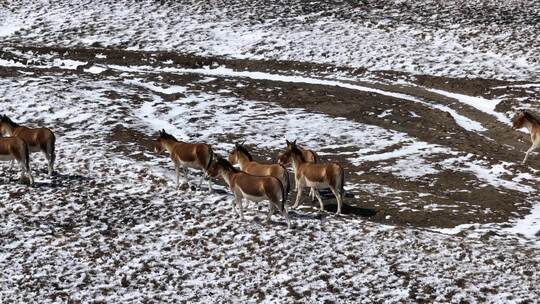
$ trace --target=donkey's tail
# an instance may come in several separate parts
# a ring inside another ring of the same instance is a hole
[[[283,212],[285,210],[285,206],[287,199],[287,194],[285,190],[285,188],[280,180],[276,178],[278,180],[282,194],[282,200],[281,211]]]
[[[342,166],[340,164],[339,169],[340,167],[340,173],[341,181],[339,186],[339,190],[342,200],[345,195],[345,191],[344,187],[345,181],[344,174],[344,170]]]
[[[283,175],[285,182],[284,186],[285,196],[285,202],[288,198],[288,194],[290,191],[290,179],[288,170],[283,165],[279,165],[283,168],[284,172],[284,175]]]
[[[316,153],[312,150],[310,150],[311,153],[313,157],[314,161],[314,163],[319,163],[319,158],[317,154],[318,153]]]
[[[27,173],[30,174],[30,150],[29,146],[25,141],[24,147],[24,151],[23,151],[25,159],[24,157],[24,161],[25,160],[24,166],[26,170]]]
[[[55,162],[56,157],[55,146],[56,146],[55,143],[56,140],[54,134],[53,134],[52,138],[49,142],[49,143],[50,161],[53,167]]]
[[[214,153],[211,147],[212,146],[208,146],[209,152],[209,157],[208,162],[205,169],[207,172],[208,170],[209,169],[211,164],[212,164],[214,156]]]

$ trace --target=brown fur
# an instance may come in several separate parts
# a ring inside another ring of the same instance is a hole
[[[53,173],[54,169],[54,164],[56,156],[55,151],[55,141],[56,141],[54,133],[49,128],[29,128],[18,124],[14,122],[8,117],[5,114],[0,117],[0,133],[4,136],[12,136],[21,138],[28,144],[30,153],[37,152],[43,152],[48,162],[48,172],[50,177]]]
[[[30,181],[31,186],[34,183],[33,178],[31,174],[29,163],[29,150],[28,146],[26,142],[20,138],[16,137],[5,137],[0,139],[0,157],[4,159],[1,160],[12,160],[16,161],[21,165],[22,173],[27,175]]]
[[[280,180],[272,176],[255,176],[239,170],[233,167],[231,163],[222,158],[218,158],[217,161],[213,162],[208,171],[209,175],[215,177],[219,175],[224,179],[235,196],[235,205],[233,201],[233,207],[236,211],[236,205],[240,210],[240,215],[243,220],[243,214],[242,199],[245,198],[249,200],[256,199],[256,201],[263,200],[270,200],[269,212],[266,220],[268,222],[275,209],[279,210],[286,220],[290,229],[290,222],[285,205],[286,193]]]
[[[187,178],[187,167],[203,170],[203,177],[198,185],[201,186],[206,171],[212,163],[213,155],[213,151],[210,145],[202,143],[188,143],[179,141],[173,136],[165,132],[165,130],[161,130],[157,139],[156,138],[154,149],[157,154],[161,154],[166,149],[169,153],[171,159],[175,165],[177,187],[180,186],[179,182],[180,168],[183,168],[185,177]],[[212,191],[211,182],[209,178],[209,191]]]
[[[284,187],[287,194],[290,189],[290,185],[288,171],[284,166],[277,164],[261,164],[253,160],[251,155],[248,150],[244,146],[240,144],[236,144],[234,149],[229,153],[228,159],[230,163],[234,165],[238,164],[241,170],[249,174],[257,176],[273,176],[279,179]]]
[[[304,148],[299,145],[297,145],[298,149],[302,152],[302,156],[306,162],[317,163],[319,162],[319,158],[317,154],[317,153],[312,150]],[[285,152],[282,152],[278,154],[277,163],[282,165],[285,166],[289,165],[291,161],[290,157],[285,157]],[[286,141],[287,145],[291,143],[287,139]]]
[[[302,152],[302,156],[305,161],[313,163],[317,163],[319,162],[319,158],[317,154],[313,150],[307,149],[304,148],[298,145],[297,146],[300,150]],[[286,156],[285,152],[282,152],[278,154],[277,163],[283,166],[288,166],[291,162],[290,154]],[[313,189],[315,188],[310,188],[310,196],[313,202],[315,199],[315,194],[314,192],[319,190]],[[286,139],[286,143],[288,146],[291,142],[287,141]],[[295,185],[296,189],[294,190],[298,191],[298,189],[297,185]]]
[[[526,163],[528,157],[531,152],[540,147],[540,120],[534,115],[528,111],[520,110],[515,115],[512,120],[512,127],[515,129],[519,129],[524,127],[528,129],[531,137],[532,146],[526,151],[526,154],[522,162]]]
[[[321,188],[329,187],[335,196],[338,203],[337,214],[341,214],[342,203],[344,192],[344,169],[337,163],[312,163],[306,162],[300,149],[297,147],[296,142],[288,142],[284,157],[292,160],[295,175],[295,179],[297,186],[297,196],[293,208],[298,207],[303,187],[307,186],[318,189]],[[321,210],[324,210],[324,206],[319,193],[315,191],[315,195],[319,201]]]

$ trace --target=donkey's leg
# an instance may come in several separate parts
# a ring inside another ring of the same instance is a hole
[[[336,213],[337,215],[341,214],[342,204],[343,197],[342,196],[336,188],[331,187],[331,191],[332,191],[336,198],[337,205],[337,209]]]
[[[48,154],[47,150],[42,150],[43,153],[47,161],[48,167],[48,173],[49,177],[52,176],[52,172],[51,157],[49,153]]]
[[[287,208],[285,206],[284,208],[281,212],[282,216],[286,219],[288,229],[292,228],[291,227],[291,224]]]
[[[213,192],[212,185],[212,180],[210,176],[208,176],[205,172],[206,177],[208,181],[208,186],[209,190],[208,191],[209,193]]]
[[[231,204],[233,208],[234,213],[237,215],[239,215],[238,211],[236,207],[237,203],[236,197],[231,200]]]
[[[189,169],[187,167],[183,167],[184,175],[185,179],[186,178],[188,185],[190,192],[192,187],[190,180],[189,175]]]
[[[29,165],[23,160],[22,159],[19,163],[21,167],[21,181],[23,180],[25,175],[29,178],[30,184],[31,185],[35,184],[34,183],[34,182],[31,172],[29,168]],[[28,165],[28,169],[27,170],[27,165]]]
[[[203,181],[204,181],[205,177],[205,175],[204,170],[203,170],[201,178],[198,184],[198,188],[201,189]]]
[[[55,145],[55,143],[50,141],[49,142],[47,146],[47,150],[49,155],[49,165],[48,163],[49,170],[49,174],[51,177],[54,172],[54,166],[56,158]]]
[[[303,184],[297,180],[296,182],[297,188],[297,194],[294,206],[293,207],[293,208],[297,208],[299,205],[299,204],[303,189]]]
[[[236,202],[238,206],[239,212],[240,210],[240,217],[242,221],[244,220],[243,211],[243,209],[242,198],[238,196],[236,196]]]
[[[180,167],[179,163],[176,163],[175,161],[174,166],[175,164],[176,180],[176,188],[179,189],[180,189],[179,177],[180,175]]]
[[[270,201],[269,207],[269,211],[265,221],[265,223],[268,223],[270,221],[271,217],[273,214],[275,210],[275,207],[274,202]]]
[[[538,145],[533,144],[526,152],[525,158],[523,159],[522,163],[525,164],[530,153],[539,147],[538,146]]]
[[[11,160],[10,163],[9,167],[9,171],[12,171],[15,161],[16,160]]]
[[[319,202],[320,206],[320,211],[324,211],[324,205],[321,197],[319,191],[318,192],[315,188],[313,192]]]

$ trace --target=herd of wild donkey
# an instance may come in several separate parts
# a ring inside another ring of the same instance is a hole
[[[155,142],[155,151],[158,155],[167,150],[175,166],[177,187],[180,188],[179,177],[181,168],[187,178],[187,168],[201,169],[204,173],[199,183],[199,189],[205,177],[222,177],[234,195],[233,208],[243,220],[242,198],[256,202],[268,200],[270,205],[266,223],[277,208],[291,227],[286,206],[287,196],[290,189],[289,174],[285,166],[292,164],[297,195],[293,208],[297,208],[304,188],[309,186],[311,198],[316,197],[320,205],[320,209],[324,210],[323,202],[318,189],[329,188],[337,199],[337,214],[341,214],[342,202],[344,195],[344,171],[342,166],[336,163],[320,163],[317,155],[314,151],[305,149],[293,142],[286,141],[286,150],[280,153],[276,164],[261,164],[253,160],[251,155],[244,145],[237,143],[226,159],[214,154],[210,145],[202,143],[190,143],[179,141],[173,136],[161,130]],[[30,128],[17,124],[4,114],[0,118],[0,160],[11,161],[10,170],[15,160],[20,164],[22,171],[22,179],[26,174],[32,186],[34,181],[31,173],[29,155],[33,152],[43,152],[48,162],[48,174],[52,177],[55,160],[55,135],[49,128]],[[540,146],[540,120],[528,111],[519,110],[512,120],[513,129],[527,128],[531,136],[532,145],[527,151],[522,163],[525,163],[530,153]],[[212,191],[210,178],[208,179],[209,191]],[[188,178],[188,185],[191,190],[191,185]],[[238,165],[239,169],[233,166]]]

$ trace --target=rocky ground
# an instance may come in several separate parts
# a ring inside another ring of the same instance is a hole
[[[287,8],[262,1],[247,5],[239,3],[201,2],[196,5],[116,2],[30,4],[23,6],[15,2],[0,10],[0,110],[22,124],[51,127],[58,136],[57,175],[46,177],[44,156],[33,154],[32,166],[37,182],[34,188],[18,181],[18,172],[1,163],[0,185],[0,297],[6,302],[176,302],[180,301],[327,302],[534,302],[538,295],[538,232],[540,228],[540,211],[538,207],[539,155],[533,155],[527,166],[520,163],[529,144],[528,133],[510,128],[510,119],[518,108],[538,111],[537,61],[532,60],[537,40],[525,35],[525,29],[535,29],[538,10],[532,1],[527,6],[511,0],[505,8],[488,1],[447,3],[400,1],[328,4],[292,2]],[[335,202],[329,195],[325,200],[327,212],[319,212],[305,195],[301,209],[291,211],[294,227],[290,231],[276,214],[269,226],[261,223],[267,205],[248,203],[246,221],[239,221],[231,209],[232,196],[218,179],[216,192],[175,190],[173,166],[168,158],[153,154],[153,140],[162,127],[182,140],[211,143],[218,154],[226,155],[236,141],[244,141],[259,161],[272,163],[288,138],[318,151],[323,161],[338,161],[346,168],[347,194],[344,216],[334,216]],[[415,27],[426,40],[459,35],[463,48],[451,43],[436,49],[407,43],[386,63],[372,54],[387,55],[382,49],[353,49],[341,29],[348,28],[352,36],[371,31],[381,47],[399,41],[381,36],[381,31],[397,37]],[[320,57],[318,44],[327,41],[341,45],[329,45],[335,52]],[[458,50],[463,62],[454,62],[437,52]],[[505,31],[512,28],[515,40],[488,32],[496,26]],[[267,33],[251,46],[249,33]],[[493,62],[484,57],[492,52],[507,59]],[[289,44],[270,43],[273,34]],[[461,36],[474,28],[482,34]],[[493,47],[494,36],[503,42]],[[298,50],[316,52],[311,57]],[[365,32],[354,32],[351,24]],[[396,64],[405,57],[405,65]]]

